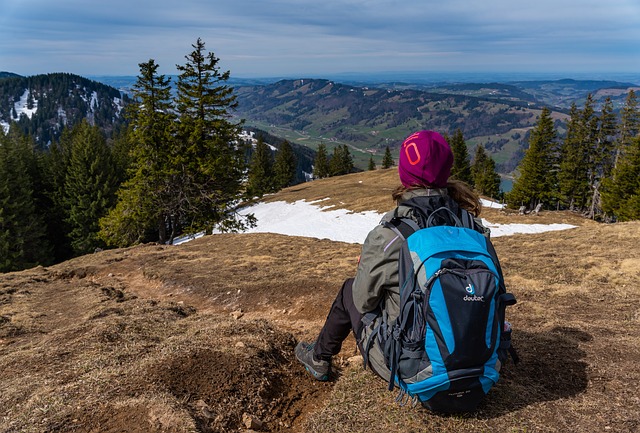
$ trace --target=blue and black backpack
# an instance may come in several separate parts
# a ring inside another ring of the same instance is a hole
[[[515,297],[506,291],[499,262],[489,238],[476,231],[473,217],[466,211],[460,208],[458,216],[447,207],[440,207],[426,215],[418,206],[414,206],[414,217],[418,216],[419,224],[409,218],[395,218],[384,224],[405,239],[399,259],[400,314],[394,322],[383,324],[379,333],[387,365],[391,373],[389,388],[400,387],[399,402],[413,400],[432,410],[442,412],[472,412],[494,384],[498,381],[500,368],[510,353],[516,363],[517,356],[511,345],[510,325],[505,322],[505,308],[516,303]]]

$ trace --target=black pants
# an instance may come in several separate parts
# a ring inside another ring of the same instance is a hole
[[[350,278],[344,282],[334,301],[314,348],[314,356],[318,359],[330,360],[332,356],[338,354],[341,349],[343,341],[347,338],[350,332],[353,331],[360,350],[359,336],[362,330],[362,315],[355,307],[353,299],[352,287],[354,279]]]

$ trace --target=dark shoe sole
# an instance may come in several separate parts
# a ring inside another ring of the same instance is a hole
[[[330,375],[328,374],[321,374],[317,372],[305,364],[305,368],[316,380],[321,381],[328,381]]]

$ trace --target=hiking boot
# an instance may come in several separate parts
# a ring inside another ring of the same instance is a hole
[[[315,343],[299,342],[295,349],[295,355],[299,362],[303,364],[308,372],[316,379],[320,381],[328,381],[332,362],[324,360],[316,360],[313,352]]]

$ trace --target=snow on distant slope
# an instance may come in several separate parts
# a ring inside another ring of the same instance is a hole
[[[293,203],[282,202],[260,203],[244,209],[239,213],[244,214],[253,213],[258,221],[257,226],[246,231],[249,233],[276,233],[294,236],[301,236],[353,243],[362,243],[371,229],[379,223],[383,214],[371,211],[354,213],[344,209],[331,209],[331,206],[321,206],[323,199],[311,202],[300,200]],[[483,219],[483,223],[490,228],[492,237],[506,236],[518,233],[529,234],[575,228],[576,226],[565,224],[495,224]],[[483,201],[484,207],[503,207],[497,203]],[[175,244],[179,244],[199,236],[176,239]]]
[[[38,105],[38,100],[33,98],[33,107],[28,109],[28,101],[30,93],[29,89],[26,88],[19,101],[15,102],[14,105],[14,109],[10,112],[11,120],[16,121],[20,119],[21,114],[25,114],[30,120],[37,111]],[[5,134],[8,133],[10,126],[9,122],[4,121],[0,120],[0,125],[3,129]],[[15,109],[15,117],[14,115],[14,111]]]
[[[33,108],[29,109],[28,106],[28,100],[30,93],[30,89],[25,89],[25,91],[21,97],[19,101],[15,102],[14,107],[17,115],[13,120],[18,120],[23,112],[30,120],[35,112],[36,114],[38,104],[38,100],[34,99],[33,102]]]
[[[244,130],[239,134],[239,138],[244,141],[250,142],[253,147],[255,148],[257,144],[257,140],[255,137],[255,132],[251,131],[244,131]],[[270,144],[266,143],[267,145],[271,150],[272,151],[276,152],[278,149]]]

